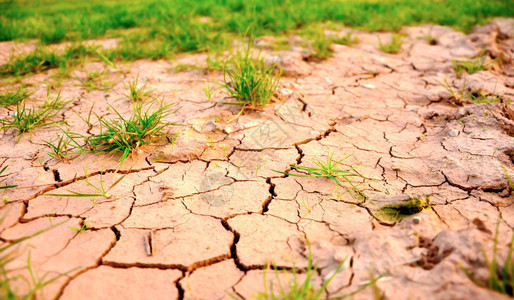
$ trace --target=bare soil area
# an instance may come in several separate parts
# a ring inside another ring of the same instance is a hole
[[[1,191],[8,201],[0,209],[0,214],[8,214],[0,229],[1,242],[9,242],[62,221],[69,221],[23,243],[13,267],[25,265],[30,250],[32,267],[41,275],[53,276],[66,273],[43,289],[44,298],[77,299],[231,299],[228,293],[248,299],[264,289],[262,268],[269,262],[286,271],[280,275],[284,282],[294,265],[300,274],[306,268],[309,248],[319,275],[312,282],[321,285],[343,261],[345,267],[335,276],[326,292],[328,298],[355,291],[369,280],[371,272],[384,275],[376,285],[386,299],[498,299],[509,298],[475,285],[458,265],[462,264],[484,281],[488,275],[481,249],[492,254],[495,227],[499,221],[498,260],[504,262],[514,226],[513,191],[514,159],[514,19],[498,19],[466,35],[443,26],[405,27],[404,42],[398,55],[380,52],[379,41],[388,41],[392,34],[355,32],[360,42],[351,47],[334,44],[334,56],[320,62],[306,61],[302,48],[274,52],[263,50],[270,60],[277,61],[284,71],[274,102],[260,110],[247,110],[234,120],[241,107],[223,104],[224,96],[219,90],[208,100],[202,89],[223,78],[223,73],[198,70],[173,72],[176,63],[204,65],[205,54],[179,56],[175,62],[142,60],[110,70],[109,79],[115,83],[112,89],[86,91],[75,78],[64,80],[58,90],[73,103],[59,115],[65,124],[36,129],[19,139],[11,129],[0,133],[0,159],[8,166],[6,182],[20,187]],[[103,117],[129,114],[133,108],[122,83],[137,77],[167,103],[177,102],[180,110],[166,119],[181,125],[166,129],[178,133],[175,144],[165,138],[132,152],[117,171],[120,156],[89,152],[67,162],[49,158],[44,141],[53,140],[62,128],[85,135],[99,131],[98,122],[84,123],[90,110]],[[274,171],[295,173],[290,164],[313,166],[313,161],[332,155],[339,160],[350,155],[342,164],[360,175],[349,178],[367,198],[359,197],[327,178],[285,176]],[[418,214],[399,219],[381,210],[384,205],[416,198],[430,199]],[[456,75],[452,60],[466,60],[478,55],[486,48],[489,67],[476,73]],[[85,181],[85,166],[91,182],[108,185],[125,176],[104,198],[70,197],[48,195],[92,191]],[[40,106],[55,70],[26,77],[24,83],[36,83],[37,89],[27,103]],[[463,96],[463,90],[474,95],[499,95],[497,103],[476,103]],[[88,71],[102,66],[94,61],[73,72],[73,77],[83,78]],[[368,288],[352,297],[356,299],[372,299],[374,290]],[[0,108],[0,117],[11,118],[14,107]],[[0,42],[0,52],[6,53],[19,46]],[[81,232],[70,230],[86,223],[89,228]],[[266,279],[277,281],[272,270]],[[431,43],[423,38],[430,35],[436,40]],[[261,44],[274,41],[263,38]],[[446,82],[455,95],[444,86]]]

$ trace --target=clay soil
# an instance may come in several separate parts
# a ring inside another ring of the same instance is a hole
[[[334,56],[320,62],[306,61],[300,47],[274,52],[266,47],[274,38],[260,38],[266,56],[280,64],[284,72],[273,102],[261,110],[248,110],[232,121],[241,108],[222,104],[226,97],[219,90],[208,100],[202,89],[223,78],[223,73],[198,70],[173,72],[175,64],[205,65],[205,54],[179,56],[175,61],[141,60],[111,69],[107,79],[116,83],[109,91],[88,90],[77,85],[87,70],[101,69],[103,64],[94,61],[80,67],[56,89],[74,102],[58,116],[66,123],[34,130],[20,138],[11,129],[0,132],[0,157],[8,167],[5,184],[16,184],[18,188],[1,190],[7,200],[0,212],[7,215],[1,226],[1,241],[7,243],[66,220],[67,222],[23,243],[10,267],[25,267],[29,251],[33,269],[48,278],[65,273],[43,289],[40,296],[49,299],[230,299],[230,294],[248,299],[264,289],[263,268],[268,262],[285,271],[278,273],[284,286],[294,265],[303,278],[309,251],[318,270],[311,284],[320,286],[342,262],[343,270],[335,275],[324,296],[334,297],[356,290],[368,281],[371,273],[383,276],[376,286],[386,299],[501,299],[507,297],[474,284],[459,267],[460,263],[484,281],[488,275],[481,250],[491,255],[496,225],[499,221],[498,260],[504,262],[514,226],[512,183],[514,176],[514,74],[514,19],[498,19],[465,35],[450,28],[430,25],[403,28],[404,42],[398,55],[379,51],[378,38],[386,43],[392,34],[354,32],[360,42],[350,47],[334,44]],[[117,154],[87,153],[66,162],[50,158],[44,141],[54,140],[61,129],[86,135],[100,130],[95,114],[90,128],[84,121],[91,109],[100,117],[117,117],[112,108],[127,116],[132,108],[123,83],[137,78],[167,103],[176,102],[180,109],[166,119],[181,125],[165,129],[178,134],[175,143],[163,138],[136,150],[119,166]],[[359,176],[349,178],[368,198],[358,197],[329,179],[286,176],[273,171],[291,172],[290,163],[313,167],[313,161],[332,155],[340,159],[350,155],[342,164],[343,170],[354,167]],[[429,205],[417,214],[403,218],[392,218],[379,209],[382,205],[415,197],[429,197]],[[125,176],[105,197],[88,198],[45,195],[92,191],[84,180],[86,165],[91,183],[102,179],[106,186]],[[476,73],[455,75],[452,59],[466,60],[486,49],[489,67]],[[26,102],[39,107],[56,70],[27,77],[22,81],[34,84],[37,90]],[[445,81],[457,92],[464,90],[502,97],[497,103],[476,103],[464,97],[455,97],[443,86]],[[352,297],[356,299],[372,299],[374,290],[368,288]],[[1,53],[30,46],[0,43]],[[2,118],[12,118],[14,107],[0,108]],[[89,228],[82,232],[71,230],[86,223]],[[277,281],[273,271],[268,271],[266,280]],[[422,38],[430,34],[436,39],[434,44]],[[105,41],[107,47],[117,41]]]

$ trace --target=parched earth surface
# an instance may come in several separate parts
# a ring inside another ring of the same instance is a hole
[[[371,274],[383,276],[376,285],[386,299],[499,299],[506,297],[473,284],[458,265],[462,265],[483,281],[488,275],[481,249],[491,256],[496,226],[499,222],[498,261],[503,264],[514,227],[512,181],[514,170],[514,19],[498,19],[466,35],[443,26],[404,27],[404,43],[398,55],[379,52],[378,38],[385,43],[392,34],[354,32],[360,42],[353,46],[334,45],[335,55],[322,62],[306,61],[300,47],[276,53],[267,48],[274,38],[259,38],[268,60],[277,61],[284,71],[273,103],[260,110],[248,110],[234,119],[241,108],[223,104],[224,96],[219,90],[208,100],[202,89],[223,77],[221,73],[196,70],[173,72],[176,64],[205,65],[206,54],[180,56],[175,61],[141,61],[111,69],[107,79],[115,83],[108,91],[89,90],[77,85],[86,75],[86,70],[102,70],[102,64],[94,61],[80,67],[57,88],[63,98],[74,100],[59,116],[65,123],[28,132],[20,140],[11,129],[1,133],[0,155],[7,172],[5,184],[16,184],[20,187],[1,191],[7,202],[0,208],[5,217],[0,235],[4,244],[64,221],[68,221],[23,243],[10,267],[25,267],[29,251],[32,268],[47,279],[63,274],[43,289],[41,297],[67,299],[230,299],[230,294],[248,299],[264,289],[263,265],[274,264],[284,286],[291,277],[291,268],[296,267],[302,280],[310,252],[318,271],[311,284],[320,286],[343,262],[343,269],[335,275],[324,296],[333,297],[354,291],[369,282]],[[167,103],[177,102],[180,110],[166,119],[182,125],[166,129],[178,135],[174,144],[165,138],[136,150],[119,168],[119,155],[88,153],[66,162],[50,158],[44,141],[54,140],[61,129],[86,135],[100,131],[97,117],[92,114],[90,127],[84,120],[91,110],[100,118],[117,118],[113,108],[125,116],[133,110],[123,83],[137,78]],[[340,186],[330,179],[286,176],[273,170],[296,173],[289,165],[314,166],[314,160],[330,157],[343,159],[341,169],[353,169],[360,175],[348,178],[367,198],[355,194],[347,183]],[[381,206],[415,197],[428,198],[430,203],[418,214],[401,219],[384,213]],[[472,58],[486,49],[488,69],[457,77],[451,60]],[[35,84],[37,90],[26,103],[39,106],[46,97],[47,83],[52,82],[55,71],[27,76],[22,82]],[[109,192],[109,197],[86,198],[47,195],[95,192],[86,182],[86,166],[90,182],[107,186],[124,176]],[[501,100],[495,103],[475,103],[460,96],[464,90],[477,95],[498,95]],[[1,43],[2,53],[33,46]],[[372,299],[374,290],[368,288],[353,296],[357,299]],[[12,118],[15,107],[0,108],[1,117]],[[266,280],[278,283],[274,272],[268,270]],[[456,93],[456,98],[444,87],[445,81]],[[86,223],[90,228],[82,232],[74,231]],[[431,43],[423,38],[430,35],[436,39]]]

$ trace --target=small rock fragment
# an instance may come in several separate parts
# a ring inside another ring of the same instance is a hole
[[[346,252],[340,250],[340,251],[335,252],[333,257],[336,262],[341,263],[345,261],[348,257],[347,253],[344,253]]]
[[[152,236],[153,234],[151,230],[147,235],[144,236],[144,240],[143,240],[145,251],[147,256],[152,256],[153,252],[152,245]]]
[[[285,88],[279,88],[276,93],[277,97],[281,100],[285,100],[286,99],[294,93],[293,90],[292,90]]]
[[[416,217],[412,217],[414,218],[412,219],[414,224],[419,224],[421,220],[422,219],[418,216],[414,216]]]
[[[459,130],[455,129],[454,129],[450,131],[449,134],[450,136],[454,137],[458,135],[459,135]]]
[[[209,120],[211,121],[206,122],[203,128],[203,131],[206,132],[212,132],[216,130],[216,124],[213,120]]]

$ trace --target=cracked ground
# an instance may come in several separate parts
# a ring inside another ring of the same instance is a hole
[[[343,264],[326,291],[325,297],[333,297],[354,291],[370,280],[370,274],[382,275],[376,286],[386,299],[499,299],[507,297],[477,286],[461,271],[460,263],[482,279],[488,278],[481,250],[491,253],[496,225],[499,221],[498,252],[506,253],[514,225],[512,181],[514,169],[514,19],[498,19],[466,35],[444,26],[404,27],[404,42],[398,55],[378,51],[378,37],[385,42],[392,34],[354,32],[360,42],[353,46],[334,45],[334,56],[322,62],[306,62],[299,47],[276,53],[265,47],[273,38],[258,39],[267,58],[278,61],[283,71],[275,101],[261,110],[249,110],[234,119],[241,108],[223,104],[224,96],[219,90],[208,100],[203,89],[213,81],[222,81],[223,73],[198,70],[173,72],[174,64],[205,65],[205,54],[179,56],[175,61],[138,61],[110,69],[109,79],[116,83],[109,91],[87,90],[76,83],[87,74],[83,71],[103,67],[100,62],[89,62],[56,89],[73,103],[61,113],[62,125],[36,129],[19,139],[10,129],[1,133],[0,158],[9,167],[6,182],[20,187],[1,191],[8,201],[0,209],[6,217],[0,227],[1,242],[8,243],[57,223],[66,222],[22,243],[17,258],[8,266],[23,267],[30,251],[32,268],[48,278],[63,274],[43,289],[40,296],[49,299],[212,299],[249,298],[264,290],[264,265],[273,264],[284,284],[295,266],[302,279],[310,252],[318,271],[311,284],[320,286]],[[164,138],[134,151],[119,167],[119,156],[89,152],[67,162],[49,158],[44,141],[53,140],[62,129],[87,134],[99,131],[98,122],[83,122],[91,110],[100,118],[116,117],[113,107],[124,116],[132,111],[123,83],[137,78],[167,103],[176,102],[180,109],[166,119],[179,125],[166,129],[178,135],[175,144]],[[341,169],[353,169],[359,176],[348,178],[367,198],[355,196],[344,182],[341,186],[326,178],[286,176],[275,171],[296,173],[290,165],[313,166],[314,160],[329,157],[343,159]],[[417,214],[400,220],[381,214],[380,206],[412,197],[428,197],[430,205]],[[492,63],[488,69],[456,77],[452,61],[477,56],[485,49],[492,60],[502,57],[502,63]],[[55,70],[23,79],[37,88],[27,103],[40,105]],[[48,195],[75,192],[92,193],[84,179],[109,186],[123,176],[106,197],[86,198]],[[498,103],[476,103],[453,96],[444,86],[445,82],[454,90],[500,95]],[[1,53],[34,47],[29,43],[20,45],[0,43]],[[367,288],[352,297],[356,299],[372,299],[374,290]],[[2,117],[12,117],[13,107],[0,109]],[[435,38],[435,46],[423,38],[430,34]],[[117,41],[96,41],[106,47]],[[90,228],[81,232],[72,229],[86,225]],[[268,275],[266,280],[277,281],[275,275]]]

